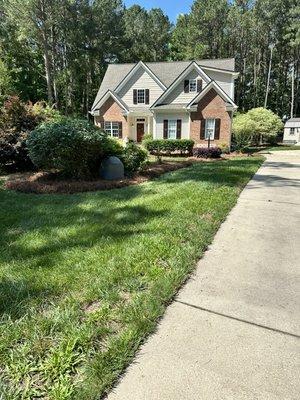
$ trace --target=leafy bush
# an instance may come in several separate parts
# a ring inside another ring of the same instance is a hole
[[[283,124],[280,118],[275,114],[273,112],[262,107],[260,107],[248,111],[246,114],[237,114],[233,120],[233,144],[236,149],[243,151],[244,148],[251,146],[255,146],[264,141],[275,143],[278,134],[283,128]]]
[[[148,134],[144,134],[142,141],[142,145],[143,144],[148,141],[153,140],[153,135],[150,133],[146,133]]]
[[[29,132],[38,126],[43,121],[50,120],[53,118],[60,118],[60,114],[55,110],[50,109],[45,103],[37,103],[33,106],[32,103],[24,103],[16,96],[11,96],[5,101],[3,106],[0,110],[0,165],[5,166],[9,165],[16,169],[29,169],[33,167],[33,165],[28,155],[26,144],[26,140]]]
[[[131,176],[136,172],[142,168],[144,164],[147,159],[147,152],[143,149],[130,140],[126,145],[123,152],[122,156],[120,157],[124,165],[125,173],[127,176]]]
[[[100,129],[84,120],[69,119],[65,119],[59,122],[45,123],[34,130],[29,136],[27,142],[30,157],[33,163],[38,167],[44,169],[59,169],[66,177],[85,178],[96,176],[102,159],[111,155],[118,155],[122,154],[122,146],[112,139],[107,137]]]
[[[219,148],[221,149],[223,155],[224,154],[228,154],[230,153],[230,149],[229,145],[225,142],[223,142],[219,144]]]
[[[161,140],[149,140],[145,141],[144,145],[147,150],[152,154],[157,155],[170,155],[178,153],[181,155],[191,155],[194,144],[193,140],[183,139],[163,139]]]
[[[203,147],[197,147],[193,149],[193,156],[199,158],[220,158],[222,153],[222,150],[218,147],[209,147],[211,148]]]

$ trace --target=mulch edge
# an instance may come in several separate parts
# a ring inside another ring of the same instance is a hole
[[[157,178],[166,173],[191,166],[196,160],[186,160],[188,161],[176,162],[165,162],[151,166],[146,170],[131,178],[125,178],[121,180],[108,181],[106,180],[84,181],[72,180],[57,181],[53,180],[42,180],[43,174],[47,177],[47,173],[37,173],[27,176],[26,179],[22,178],[13,179],[13,180],[8,179],[3,185],[6,189],[24,193],[35,194],[71,194],[95,191],[101,191],[122,188],[127,186],[136,185]]]

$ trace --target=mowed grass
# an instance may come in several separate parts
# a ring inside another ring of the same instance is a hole
[[[190,167],[167,174],[154,181],[121,189],[72,195],[28,195],[0,189],[0,246],[0,311],[1,315],[0,338],[0,392],[3,399],[98,399],[107,392],[132,358],[136,350],[148,334],[154,331],[157,320],[180,286],[191,272],[236,201],[241,190],[262,162],[262,158],[251,157],[224,161],[197,163]]]

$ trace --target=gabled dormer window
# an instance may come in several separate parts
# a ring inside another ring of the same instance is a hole
[[[140,104],[144,104],[145,102],[145,89],[138,89],[137,92],[137,103]]]
[[[136,104],[149,104],[149,89],[134,89],[133,92],[133,103]]]
[[[188,79],[184,81],[184,92],[187,93],[192,93],[201,92],[202,88],[202,80],[200,79]]]
[[[196,92],[197,90],[197,80],[195,79],[190,79],[189,82],[189,90],[190,94],[192,92]]]

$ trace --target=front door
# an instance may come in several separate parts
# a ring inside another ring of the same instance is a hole
[[[144,132],[144,123],[137,123],[137,142],[141,142],[143,138]]]

